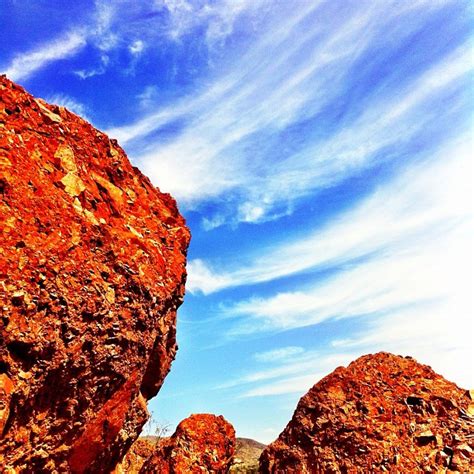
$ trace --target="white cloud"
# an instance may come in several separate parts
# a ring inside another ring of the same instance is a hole
[[[336,319],[400,311],[400,307],[417,306],[422,313],[425,306],[430,308],[434,301],[438,304],[450,302],[453,311],[459,308],[464,311],[470,300],[470,292],[463,286],[472,282],[470,275],[471,269],[465,265],[466,251],[469,247],[472,223],[455,230],[448,235],[442,229],[441,240],[434,243],[423,242],[420,247],[410,244],[415,248],[396,248],[391,255],[380,258],[374,258],[362,263],[355,264],[347,270],[339,270],[335,276],[326,281],[304,291],[281,293],[269,298],[256,298],[241,302],[227,309],[230,314],[244,316],[244,322],[233,331],[237,333],[283,330],[317,324],[329,319]],[[464,307],[458,297],[465,297]]]
[[[384,159],[379,152],[389,146],[404,145],[438,118],[430,105],[472,69],[469,45],[464,45],[446,56],[420,76],[413,73],[412,80],[402,86],[392,88],[389,97],[384,89],[374,93],[364,110],[343,123],[325,138],[307,138],[305,146],[292,153],[278,154],[271,160],[259,150],[290,126],[316,114],[338,97],[353,80],[348,74],[355,61],[376,42],[381,48],[391,37],[385,33],[397,25],[397,35],[410,35],[419,25],[414,19],[424,4],[420,3],[403,10],[376,5],[368,9],[349,10],[345,19],[334,23],[312,22],[312,28],[301,29],[301,25],[322,8],[320,4],[310,2],[267,25],[246,53],[237,58],[233,67],[223,75],[218,75],[204,90],[197,88],[195,93],[139,119],[134,123],[110,129],[109,133],[123,143],[131,142],[134,158],[148,176],[164,190],[173,194],[185,209],[197,208],[203,202],[226,197],[230,211],[204,224],[204,228],[213,228],[228,221],[255,223],[276,219],[293,211],[292,202],[339,182]],[[184,124],[176,136],[164,142],[160,136],[139,143],[148,134],[176,120]],[[173,2],[170,8],[185,12],[193,6],[187,2]],[[446,115],[455,113],[458,103],[452,101],[446,108]],[[407,20],[400,32],[399,22],[405,14]],[[256,140],[260,146],[254,146],[252,140]]]
[[[163,9],[167,10],[170,16],[171,24],[168,34],[173,39],[178,39],[193,26],[193,7],[191,3],[185,0],[156,0],[154,3],[158,9]]]
[[[36,72],[52,62],[70,57],[78,53],[86,44],[85,33],[81,30],[72,31],[56,39],[43,44],[31,51],[21,53],[14,57],[11,63],[4,69],[4,73],[12,80],[17,81],[26,79]]]
[[[236,268],[227,263],[227,269],[216,271],[207,263],[201,260],[196,264],[191,260],[188,265],[189,270],[188,289],[192,292],[212,293],[227,287],[255,284],[318,268],[326,268],[348,263],[355,259],[368,256],[376,252],[399,253],[420,247],[425,243],[436,242],[433,236],[445,232],[450,225],[471,217],[472,209],[469,205],[470,199],[471,175],[465,171],[471,167],[470,160],[472,142],[469,137],[462,137],[450,143],[428,162],[423,162],[407,170],[391,183],[381,185],[376,192],[348,211],[334,218],[324,227],[307,233],[304,238],[283,242],[262,251],[255,257],[240,255]],[[310,303],[302,299],[300,305]]]
[[[204,217],[202,220],[202,226],[204,230],[208,231],[217,228],[221,226],[225,223],[226,219],[223,214],[216,214],[211,217]]]
[[[96,7],[93,17],[94,21],[78,27],[59,37],[41,44],[33,50],[18,54],[3,71],[10,79],[17,81],[26,79],[39,70],[56,61],[72,57],[78,53],[89,43],[95,45],[101,52],[101,66],[85,70],[80,70],[73,72],[81,78],[86,79],[104,73],[109,61],[108,52],[119,44],[119,35],[111,29],[116,13],[116,7],[97,0]]]
[[[414,356],[419,362],[429,364],[439,373],[463,387],[474,386],[472,335],[474,251],[472,237],[474,231],[472,189],[472,140],[463,137],[442,151],[431,161],[410,169],[370,197],[357,208],[341,216],[324,230],[301,241],[277,249],[254,264],[254,272],[278,258],[291,270],[332,261],[334,272],[328,277],[294,291],[281,292],[268,297],[255,297],[227,307],[225,316],[235,318],[231,333],[235,336],[271,331],[282,331],[332,321],[333,340],[317,349],[301,352],[280,361],[266,369],[255,370],[224,384],[221,388],[237,390],[240,397],[249,397],[304,393],[321,378],[341,364],[345,365],[362,354],[383,351]],[[344,318],[355,318],[350,336],[345,328]],[[280,269],[275,267],[273,276],[282,274]],[[232,283],[238,276],[226,276]],[[263,269],[260,278],[269,276]]]
[[[105,73],[110,62],[110,59],[108,55],[103,52],[100,57],[100,64],[93,68],[78,70],[72,72],[79,77],[84,80],[92,77],[101,75]]]
[[[279,360],[277,367],[251,372],[226,384],[222,385],[220,389],[231,389],[240,392],[239,397],[249,397],[298,393],[302,394],[321,378],[339,366],[347,364],[353,360],[355,353],[336,353],[330,354],[320,351],[312,350],[294,354],[291,358]]]
[[[386,351],[401,355],[410,355],[421,363],[430,365],[439,374],[465,388],[474,387],[474,363],[472,347],[472,334],[473,330],[472,315],[472,300],[469,305],[454,306],[450,304],[433,305],[421,312],[418,308],[405,308],[393,314],[370,319],[367,324],[361,323],[352,338],[320,351],[309,351],[298,356],[290,362],[282,362],[279,367],[250,373],[221,387],[236,390],[240,397],[249,397],[290,394],[303,395],[318,381],[339,366],[347,364],[364,354]]]
[[[241,396],[248,397],[273,396],[278,395],[298,393],[303,393],[309,389],[315,382],[322,378],[325,374],[315,371],[315,372],[299,376],[286,378],[269,384],[265,384],[248,390]]]
[[[201,291],[207,293],[211,293],[226,286],[231,285],[231,277],[217,275],[208,268],[202,260],[198,259],[195,259],[187,262],[187,271],[189,276],[187,282],[186,287],[188,291],[193,292]]]
[[[451,314],[447,317],[445,307],[424,313],[402,312],[395,317],[375,319],[370,326],[359,333],[354,334],[354,339],[360,338],[358,342],[354,342],[353,347],[340,348],[336,353],[333,348],[332,354],[316,351],[312,352],[312,360],[304,359],[299,363],[285,364],[280,367],[280,373],[274,377],[262,377],[252,380],[252,375],[243,378],[228,387],[238,391],[240,397],[256,397],[295,394],[301,396],[322,378],[330,373],[337,367],[342,365],[346,366],[361,355],[382,351],[386,351],[401,355],[410,355],[421,363],[430,365],[437,373],[465,388],[474,386],[474,368],[471,342],[473,326],[466,314]]]
[[[364,354],[386,351],[401,355],[411,355],[421,363],[430,365],[439,374],[465,388],[474,387],[474,362],[472,346],[472,333],[474,329],[472,319],[473,306],[472,297],[466,297],[472,287],[472,267],[470,272],[465,272],[462,276],[457,298],[452,298],[421,308],[417,306],[402,307],[397,311],[360,321],[350,338],[339,340],[335,339],[328,347],[302,352],[287,359],[276,361],[276,365],[263,370],[252,371],[221,386],[220,389],[233,390],[240,398],[295,394],[301,396],[323,377],[332,372],[336,367],[347,364]],[[472,254],[466,258],[472,259]]]
[[[326,141],[317,143],[314,147],[308,147],[301,153],[290,157],[275,167],[264,189],[263,196],[273,201],[287,195],[304,195],[313,190],[338,182],[362,168],[373,165],[374,160],[382,160],[376,153],[390,145],[396,144],[403,145],[419,132],[434,115],[429,109],[430,103],[442,89],[453,83],[473,69],[473,62],[469,44],[465,44],[431,68],[392,98],[385,97],[380,98],[363,112],[353,123],[348,124]],[[262,200],[261,188],[256,188],[255,199]],[[281,182],[285,183],[283,190]]]
[[[93,19],[56,38],[41,44],[32,50],[17,54],[10,63],[2,71],[12,80],[17,81],[26,79],[36,72],[56,61],[72,57],[78,53],[88,44],[96,47],[100,54],[100,64],[96,67],[74,71],[74,74],[84,80],[94,76],[104,74],[110,61],[109,52],[122,44],[123,37],[127,33],[117,24],[118,14],[126,6],[126,2],[111,4],[101,0],[96,0]],[[144,41],[136,40],[129,46],[131,54],[138,55],[144,50]]]
[[[288,346],[286,347],[280,348],[268,351],[255,353],[254,355],[254,359],[260,362],[270,362],[281,361],[292,357],[293,356],[303,353],[304,351],[303,347],[293,346]]]
[[[221,43],[233,32],[234,24],[238,17],[245,14],[258,12],[266,4],[271,3],[267,0],[223,0],[217,3],[210,1],[195,2],[183,0],[155,0],[155,5],[157,9],[167,11],[169,23],[166,30],[168,36],[175,41],[181,40],[184,36],[198,28],[204,28],[206,40],[210,47],[217,43]]]
[[[236,67],[235,76],[225,77],[205,93],[205,102],[199,96],[170,111],[165,110],[154,115],[153,120],[141,121],[152,127],[127,126],[125,138],[135,138],[138,133],[149,132],[163,124],[162,120],[174,119],[178,116],[196,116],[176,140],[164,146],[156,145],[157,152],[137,157],[144,171],[152,178],[165,184],[165,189],[187,204],[212,198],[230,189],[248,187],[264,189],[272,179],[264,180],[257,179],[263,172],[258,170],[259,163],[251,164],[244,156],[224,151],[250,135],[267,127],[284,127],[304,103],[309,103],[311,91],[325,89],[324,82],[329,79],[326,74],[317,79],[316,72],[326,66],[331,60],[324,56],[323,50],[329,47],[327,43],[319,45],[309,66],[305,63],[296,67],[287,64],[302,45],[318,32],[311,31],[298,40],[288,51],[282,51],[277,61],[269,63],[265,61],[267,68],[251,63],[264,61],[260,55],[268,55],[267,51],[260,51],[260,45],[255,46],[258,51],[257,57],[252,57],[252,52]],[[348,56],[360,44],[353,41],[363,28],[364,22],[354,21],[336,33],[337,41],[331,38],[332,47]],[[241,82],[240,77],[246,70],[255,70],[257,74],[251,81]],[[109,131],[116,136],[123,139],[122,129]],[[308,89],[305,83],[310,80],[321,82]],[[247,212],[241,212],[243,219],[254,219]],[[292,75],[279,69],[286,66]],[[257,205],[250,203],[252,209],[258,209]],[[273,38],[278,38],[277,32],[273,31]],[[283,31],[289,27],[285,23]]]
[[[99,66],[101,67],[91,69],[74,71],[73,73],[79,77],[84,80],[96,76],[101,75],[105,73],[105,67],[103,66]]]
[[[136,56],[140,55],[143,51],[145,47],[145,45],[143,41],[141,40],[135,40],[134,42],[130,44],[128,50],[129,48],[129,50],[131,54]]]
[[[233,377],[232,380],[217,387],[219,389],[227,389],[242,386],[247,386],[250,384],[266,384],[268,380],[274,380],[291,377],[297,374],[307,371],[314,371],[315,365],[315,361],[322,355],[316,351],[306,351],[288,358],[272,362],[277,362],[276,366],[274,365],[270,368],[256,370],[239,377]],[[331,363],[338,359],[336,355],[336,359],[331,359]]]
[[[256,205],[249,202],[245,202],[239,206],[238,213],[240,217],[240,221],[245,222],[257,222],[263,217],[264,213],[264,208],[260,205]]]
[[[118,16],[120,3],[116,4],[110,3],[103,0],[96,0],[95,3],[94,22],[89,26],[89,32],[95,44],[104,54],[113,49],[120,43],[120,29],[115,20],[121,21],[119,14]]]
[[[158,96],[159,92],[158,87],[153,85],[150,85],[145,88],[137,97],[139,104],[142,109],[147,109],[154,104]]]

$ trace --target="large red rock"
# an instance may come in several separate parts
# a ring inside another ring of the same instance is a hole
[[[205,473],[224,474],[228,472],[233,460],[235,449],[235,432],[233,426],[222,417],[209,414],[195,414],[187,418],[180,423],[172,437],[157,444],[157,451],[145,462],[139,474],[199,474]]]
[[[146,400],[157,394],[176,352],[175,331],[176,311],[184,295],[186,253],[190,235],[172,197],[162,193],[132,165],[116,142],[64,108],[49,105],[35,98],[2,76],[0,80],[0,335],[0,394],[1,464],[6,472],[106,472],[113,468],[136,438],[147,417]]]
[[[386,353],[362,356],[347,367],[340,367],[316,384],[300,401],[292,419],[276,441],[264,450],[260,458],[260,473],[357,473],[380,472],[404,473],[433,472],[474,472],[473,446],[474,408],[472,393],[462,389],[438,375],[430,367],[418,363],[410,357],[405,358]]]

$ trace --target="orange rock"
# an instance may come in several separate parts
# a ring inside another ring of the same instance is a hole
[[[109,472],[137,437],[147,417],[146,400],[158,393],[175,354],[176,311],[182,301],[184,292],[186,253],[190,235],[173,199],[160,191],[131,164],[118,144],[80,118],[61,107],[52,106],[32,96],[2,76],[0,82],[0,392],[0,424],[3,429],[0,450],[5,468],[17,472]]]
[[[9,377],[3,372],[0,376],[0,436],[2,436],[6,423],[9,417],[11,396],[14,388],[13,384]]]
[[[157,450],[145,463],[139,474],[153,474],[204,473],[225,474],[230,470],[235,450],[235,432],[233,427],[221,416],[206,414],[195,414],[182,421],[171,438],[161,441],[157,446]]]
[[[473,443],[473,433],[474,419],[467,414],[470,398],[468,393],[435,373],[430,367],[418,363],[410,357],[405,358],[386,353],[362,356],[346,368],[340,367],[319,382],[300,400],[292,419],[276,441],[267,447],[261,455],[259,472],[277,474],[390,472],[394,473],[437,472],[474,472]]]
[[[118,464],[112,474],[139,474],[140,471],[143,465],[152,455],[156,448],[156,443],[146,438],[138,438],[132,445],[124,458],[120,464]]]
[[[156,443],[153,441],[146,438],[138,438],[132,445],[122,461],[118,464],[112,474],[139,474],[140,471],[143,465],[152,455],[156,448]]]

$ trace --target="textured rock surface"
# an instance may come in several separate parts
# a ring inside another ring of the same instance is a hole
[[[223,474],[228,472],[233,460],[235,448],[235,432],[233,427],[221,416],[206,414],[195,414],[182,421],[171,438],[161,441],[157,446],[157,450],[141,469],[140,474],[170,474],[193,473],[208,473]]]
[[[414,360],[384,353],[361,357],[347,367],[340,367],[316,384],[300,401],[292,419],[276,441],[263,452],[260,459],[260,473],[349,473],[384,472],[403,473],[434,472],[474,472],[473,446],[474,426],[473,422],[474,406],[471,393],[458,387],[437,374],[429,367],[418,363]]]
[[[152,455],[156,449],[156,444],[158,440],[152,440],[145,438],[138,438],[132,445],[120,464],[118,464],[112,474],[139,474],[140,471],[143,465]]]
[[[107,472],[120,459],[137,436],[147,417],[145,400],[157,393],[175,355],[175,317],[184,293],[185,257],[190,235],[172,197],[157,190],[129,161],[117,143],[62,107],[49,106],[2,77],[0,81],[0,330],[0,427],[3,435],[0,444],[1,462],[7,472]]]

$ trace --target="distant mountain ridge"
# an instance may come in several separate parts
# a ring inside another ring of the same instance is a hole
[[[250,438],[236,438],[236,450],[233,464],[230,470],[231,473],[235,473],[250,474],[258,472],[258,461],[262,452],[266,447],[266,445]]]

